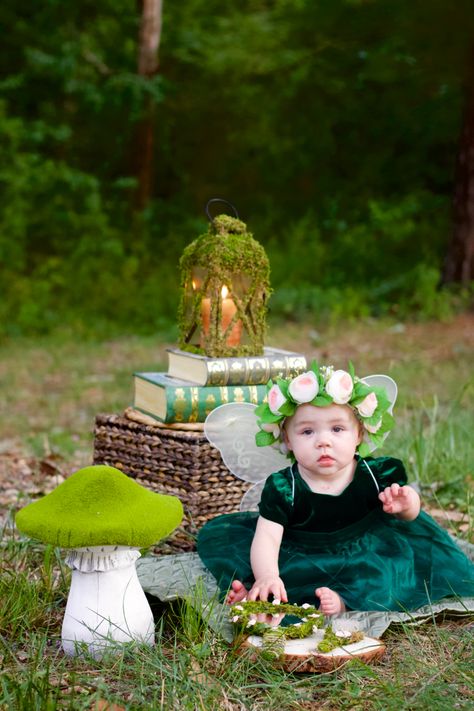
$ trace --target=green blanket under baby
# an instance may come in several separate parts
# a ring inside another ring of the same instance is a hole
[[[228,619],[228,606],[219,602],[220,595],[216,580],[204,566],[197,553],[183,553],[169,556],[159,556],[149,555],[137,561],[138,575],[144,591],[164,602],[179,599],[185,599],[194,607],[200,611],[207,623],[225,639],[230,642],[233,637],[233,629]],[[371,637],[380,637],[392,624],[419,624],[441,618],[454,618],[466,616],[474,616],[474,598],[447,598],[435,604],[426,606],[410,612],[376,611],[356,611],[343,613],[339,618],[352,620],[357,627]],[[474,563],[474,545],[462,540],[457,540],[458,544]]]

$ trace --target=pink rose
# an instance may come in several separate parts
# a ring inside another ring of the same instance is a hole
[[[269,391],[267,397],[268,405],[272,414],[277,415],[281,414],[279,408],[287,401],[280,388],[277,384],[274,384]]]
[[[326,391],[333,399],[334,403],[339,404],[345,404],[350,400],[353,390],[353,383],[350,374],[343,370],[336,370],[330,377],[326,385]]]
[[[313,400],[318,393],[319,387],[317,377],[313,371],[309,371],[294,378],[289,385],[289,392],[294,401],[299,404],[307,403]]]
[[[260,423],[260,428],[264,431],[268,433],[270,433],[276,438],[274,439],[278,439],[280,435],[280,428],[278,424],[276,423]]]
[[[375,425],[369,425],[368,423],[364,423],[364,426],[367,431],[373,434],[375,434],[380,428],[382,424],[382,419],[380,419],[378,423]]]
[[[359,413],[362,417],[371,417],[374,413],[377,407],[378,401],[375,393],[371,392],[365,397],[363,401],[356,406]]]

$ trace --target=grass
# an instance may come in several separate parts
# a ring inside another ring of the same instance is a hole
[[[472,623],[436,622],[418,627],[392,627],[386,637],[388,653],[381,663],[371,666],[355,662],[330,674],[293,676],[264,661],[254,661],[231,648],[212,631],[187,602],[156,606],[156,647],[125,648],[99,662],[90,658],[65,658],[59,644],[70,574],[57,550],[21,538],[5,523],[1,542],[0,607],[0,709],[18,710],[93,709],[230,710],[342,709],[348,711],[469,709],[474,705]],[[267,341],[298,350],[343,367],[351,357],[358,373],[389,372],[399,382],[398,425],[384,450],[405,460],[411,479],[418,479],[426,504],[446,511],[448,524],[461,536],[473,539],[467,518],[448,520],[452,511],[469,513],[473,455],[472,366],[474,319],[465,315],[445,324],[402,324],[372,321],[318,333],[314,324],[274,326]],[[13,340],[1,346],[0,387],[4,396],[0,445],[0,485],[27,464],[29,469],[18,484],[18,497],[31,478],[40,483],[50,475],[44,461],[53,461],[63,474],[91,461],[93,422],[96,412],[119,412],[131,401],[131,371],[165,368],[167,342],[158,338],[125,337],[114,341],[76,343],[58,336],[43,340]],[[0,490],[3,504],[9,503],[5,485]],[[23,504],[10,493],[13,508]]]

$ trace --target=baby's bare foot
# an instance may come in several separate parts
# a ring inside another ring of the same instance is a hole
[[[226,602],[228,605],[232,605],[243,600],[247,595],[248,592],[243,583],[237,580],[234,580],[231,585],[231,589],[227,597]]]
[[[320,601],[320,611],[326,615],[334,615],[342,613],[346,611],[346,607],[341,597],[334,591],[326,587],[316,588],[315,593]]]

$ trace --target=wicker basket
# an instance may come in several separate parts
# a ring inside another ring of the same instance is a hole
[[[237,511],[242,497],[250,485],[236,478],[225,466],[219,452],[209,444],[202,431],[189,431],[165,428],[133,421],[124,416],[101,414],[96,417],[94,436],[94,463],[114,466],[154,491],[177,496],[182,502],[184,509],[184,519],[179,529],[157,548],[163,553],[194,549],[197,530],[208,520],[220,514]]]

